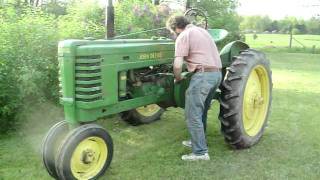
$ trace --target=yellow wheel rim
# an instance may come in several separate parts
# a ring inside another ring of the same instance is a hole
[[[158,105],[154,104],[150,104],[152,105],[148,105],[146,106],[140,107],[136,109],[138,113],[146,117],[149,117],[154,115],[161,109]]]
[[[74,151],[71,160],[71,169],[72,173],[76,179],[84,180],[85,179],[90,179],[94,177],[102,170],[105,163],[107,159],[108,151],[107,145],[103,139],[99,137],[89,137],[80,142]]]
[[[265,121],[268,110],[270,95],[270,91],[269,93],[270,87],[269,78],[267,70],[261,65],[257,65],[259,66],[254,67],[252,71],[249,76],[246,86],[243,99],[243,122],[244,128],[247,134],[252,137],[257,135],[260,131]]]

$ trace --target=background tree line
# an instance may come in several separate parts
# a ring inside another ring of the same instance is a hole
[[[105,9],[98,0],[0,0],[0,114],[0,133],[6,132],[10,129],[14,129],[23,119],[23,115],[19,114],[22,110],[30,108],[32,104],[49,101],[58,104],[58,77],[57,46],[59,41],[66,39],[74,38],[81,39],[85,37],[104,38],[106,30],[105,27]],[[165,8],[160,8],[153,5],[151,0],[119,0],[115,5],[116,19],[116,31],[117,35],[161,27],[165,27],[165,22],[169,14],[174,13]],[[237,38],[239,30],[239,18],[235,12],[237,2],[225,0],[204,0],[199,4],[192,4],[207,10],[209,17],[209,27],[225,28],[231,32],[230,38]],[[145,38],[155,34],[155,33],[145,34]]]
[[[292,28],[294,34],[312,34],[319,35],[320,33],[320,18],[314,17],[308,20],[300,19],[295,18],[297,17],[286,17],[280,20],[272,20],[270,17],[266,16],[245,16],[247,17],[242,17],[241,20],[240,29],[245,32],[251,32],[255,31],[259,33],[266,32],[287,33]]]

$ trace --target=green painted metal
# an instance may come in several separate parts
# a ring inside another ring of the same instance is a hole
[[[174,95],[175,105],[178,107],[184,108],[185,106],[185,93],[189,85],[191,78],[193,74],[194,73],[183,72],[182,75],[185,78],[180,82],[176,83],[174,89]]]
[[[222,49],[220,53],[221,61],[222,61],[222,65],[223,67],[227,67],[233,62],[232,57],[238,55],[242,49],[243,50],[248,49],[249,47],[247,44],[241,41],[234,41],[232,42],[231,42],[224,47]]]
[[[59,76],[61,91],[61,102],[64,106],[65,118],[68,122],[75,126],[80,123],[94,121],[101,117],[114,114],[150,104],[158,104],[166,107],[173,106],[184,107],[185,92],[188,86],[192,73],[186,73],[186,79],[180,83],[174,84],[174,78],[171,65],[174,58],[174,41],[169,39],[157,38],[145,39],[126,40],[122,39],[112,40],[68,40],[60,42],[58,51],[59,67]],[[224,67],[229,66],[232,61],[232,55],[240,52],[240,50],[248,48],[247,44],[237,41],[229,44],[220,52]],[[210,33],[216,42],[220,41],[228,34],[223,30],[210,30]],[[157,72],[151,75],[145,74],[138,80],[139,70],[143,69],[152,70],[153,67],[161,69]],[[166,72],[162,72],[161,67],[167,68]],[[220,92],[216,92],[217,98]],[[169,68],[171,71],[167,72]]]
[[[223,29],[208,29],[209,34],[210,34],[216,43],[221,41],[226,38],[229,33],[227,33],[229,32]]]

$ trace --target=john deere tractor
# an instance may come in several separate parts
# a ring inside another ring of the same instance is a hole
[[[53,178],[65,180],[74,179],[96,179],[105,173],[111,163],[114,149],[112,139],[108,132],[102,127],[94,123],[99,118],[119,113],[123,119],[135,125],[150,123],[158,120],[167,107],[177,107],[184,108],[185,94],[192,74],[185,70],[183,74],[185,78],[181,83],[174,83],[174,76],[172,70],[172,65],[174,58],[174,40],[162,37],[153,37],[149,39],[118,39],[113,36],[114,18],[112,1],[109,1],[108,12],[108,40],[67,40],[60,42],[58,48],[59,76],[61,91],[61,101],[65,114],[65,119],[52,127],[45,137],[42,149],[43,161],[48,172]],[[272,87],[271,72],[269,62],[264,54],[256,50],[250,49],[248,45],[240,41],[234,41],[221,48],[220,54],[223,66],[223,80],[219,89],[215,93],[215,99],[220,102],[220,110],[219,119],[221,123],[221,131],[227,144],[236,149],[249,148],[258,142],[262,135],[266,126],[271,103]],[[218,29],[207,29],[214,41],[218,43],[224,39],[228,34],[226,30]],[[206,14],[195,9],[188,9],[186,14],[191,20]],[[207,24],[206,17],[203,18]]]

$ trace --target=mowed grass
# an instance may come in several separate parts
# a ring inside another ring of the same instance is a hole
[[[268,126],[261,141],[252,148],[244,150],[233,150],[225,143],[220,131],[218,118],[219,104],[215,102],[209,113],[209,126],[207,137],[210,151],[211,161],[203,162],[184,162],[180,160],[181,155],[189,153],[190,149],[183,147],[181,141],[187,139],[188,135],[182,109],[171,108],[163,114],[161,120],[149,125],[134,127],[127,124],[118,117],[109,118],[98,122],[110,132],[114,141],[114,158],[110,168],[101,179],[131,180],[136,179],[246,179],[319,179],[320,175],[320,99],[320,55],[279,53],[267,53],[272,64],[274,88],[272,110]],[[44,168],[39,154],[40,150],[41,139],[51,125],[63,117],[60,109],[50,105],[30,109],[31,116],[27,117],[19,132],[0,137],[0,179],[11,180],[25,179],[40,180],[51,179]]]
[[[316,53],[320,53],[320,35],[293,35],[294,39],[298,40],[297,41],[293,40],[292,43],[292,49],[288,49],[289,45],[290,35],[288,34],[257,34],[257,39],[253,39],[253,34],[246,34],[246,43],[248,43],[251,47],[255,48],[262,49],[272,52],[284,51],[291,52],[297,52],[297,51],[301,52]],[[313,46],[315,46],[315,48],[313,51]]]

